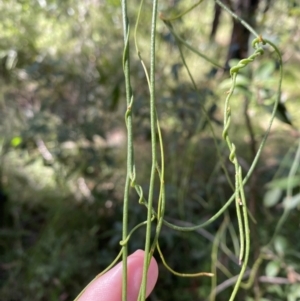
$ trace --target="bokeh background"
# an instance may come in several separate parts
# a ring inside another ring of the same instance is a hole
[[[5,0],[0,2],[0,240],[0,300],[72,301],[85,285],[111,262],[119,252],[122,227],[122,205],[126,166],[126,129],[124,118],[126,107],[122,65],[123,45],[121,3],[115,0]],[[234,169],[228,159],[228,151],[222,141],[223,106],[230,81],[228,68],[252,51],[250,42],[252,38],[226,12],[216,9],[214,2],[206,0],[189,14],[172,22],[175,32],[195,48],[221,64],[225,69],[218,69],[183,46],[183,53],[199,91],[195,91],[182,62],[175,38],[160,19],[157,24],[157,66],[156,70],[157,110],[163,134],[166,160],[166,219],[178,225],[198,224],[213,216],[231,196],[232,191],[221,168],[211,130],[215,131],[220,153],[230,176],[234,180]],[[249,208],[257,223],[251,223],[252,246],[249,265],[250,270],[261,248],[270,240],[283,213],[287,215],[268,251],[269,256],[259,268],[253,286],[239,292],[237,300],[284,300],[295,301],[300,299],[300,232],[299,228],[300,174],[297,167],[294,176],[287,177],[300,160],[296,155],[299,139],[300,115],[300,26],[300,2],[296,0],[268,0],[252,1],[232,0],[224,2],[255,27],[258,32],[278,46],[283,56],[284,75],[280,106],[267,143],[255,172],[246,187]],[[237,261],[238,237],[235,209],[232,205],[222,217],[206,228],[190,233],[177,232],[164,227],[159,241],[168,264],[178,272],[210,271],[212,259],[218,270],[216,301],[228,300],[233,283],[224,282],[240,273]],[[267,128],[279,78],[279,66],[274,52],[267,48],[265,54],[242,71],[232,103],[232,123],[230,134],[237,147],[237,153],[244,172],[248,170],[263,135]],[[133,120],[137,180],[147,196],[151,163],[149,107],[149,95],[146,78],[136,52],[132,34],[131,41],[132,84],[134,93]],[[212,300],[211,278],[178,278],[166,270],[155,253],[160,266],[160,275],[155,291],[148,300],[165,300]],[[149,67],[151,1],[145,1],[137,34],[137,42],[145,64]],[[195,1],[159,1],[159,11],[166,16],[176,16],[190,7]],[[146,208],[138,204],[138,196],[132,190],[129,220],[130,228],[145,219]],[[144,229],[139,229],[129,241],[129,252],[144,247]],[[139,1],[128,1],[131,30],[135,25]],[[292,204],[286,207],[286,190],[292,186]],[[221,237],[216,259],[212,249],[216,237]],[[206,107],[210,120],[210,126],[202,112],[202,107]]]

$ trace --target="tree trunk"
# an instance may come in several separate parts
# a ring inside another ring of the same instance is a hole
[[[233,27],[232,31],[230,44],[226,60],[225,67],[226,69],[230,68],[228,64],[230,59],[242,59],[248,56],[248,41],[250,36],[250,32],[237,20],[233,19]],[[259,0],[237,0],[235,4],[235,8],[234,10],[236,14],[253,27],[255,27],[255,13],[258,7]]]

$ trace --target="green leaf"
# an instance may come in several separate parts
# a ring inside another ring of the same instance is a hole
[[[12,138],[11,142],[11,146],[15,147],[19,146],[22,142],[22,138],[19,136],[15,136],[17,137]]]
[[[278,188],[274,188],[272,189],[267,191],[264,196],[263,203],[265,207],[272,207],[278,203],[281,197],[282,193],[282,189]]]
[[[267,184],[267,188],[271,189],[274,188],[286,189],[288,186],[288,182],[290,186],[291,184],[291,188],[298,186],[300,182],[300,176],[295,176],[290,179],[287,177],[279,179],[272,180],[272,181]]]
[[[295,196],[291,197],[290,198],[286,197],[283,202],[283,206],[286,210],[290,210],[294,209],[300,205],[300,194],[296,194]]]
[[[276,251],[278,254],[278,255],[282,256],[284,255],[286,250],[288,247],[288,243],[286,238],[282,236],[277,236],[274,241],[274,247]]]
[[[299,300],[300,294],[300,284],[293,284],[292,286],[291,284],[288,294],[288,301],[295,301]]]
[[[267,292],[273,294],[273,295],[275,294],[278,296],[276,297],[282,298],[279,300],[283,300],[285,299],[281,299],[285,296],[285,293],[281,287],[280,285],[275,284],[273,285],[271,284],[267,286]],[[259,300],[261,301],[261,299]],[[273,298],[272,300],[274,300]],[[277,298],[276,300],[278,300]]]
[[[271,261],[267,264],[266,269],[266,275],[269,277],[273,277],[277,276],[280,270],[280,265],[278,261]]]
[[[295,7],[291,9],[290,9],[289,13],[294,16],[300,16],[300,7]]]

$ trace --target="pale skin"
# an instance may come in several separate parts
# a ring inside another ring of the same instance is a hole
[[[122,261],[113,268],[90,284],[85,291],[78,301],[122,301]],[[127,301],[137,301],[138,296],[142,278],[143,265],[145,253],[140,249],[129,256],[127,262],[128,275],[127,296]],[[147,291],[147,296],[150,294],[154,287],[158,277],[158,269],[157,262],[152,257],[148,272],[147,285],[146,293]]]

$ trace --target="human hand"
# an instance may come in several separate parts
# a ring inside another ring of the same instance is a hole
[[[88,286],[83,294],[78,301],[122,301],[122,261],[120,263],[103,275],[94,281]],[[142,278],[143,264],[145,252],[141,250],[139,250],[129,256],[127,262],[127,273],[128,277],[127,292],[127,301],[137,301]],[[154,258],[152,258],[150,264],[148,272],[146,294],[149,295],[154,287],[158,277],[158,267]]]

